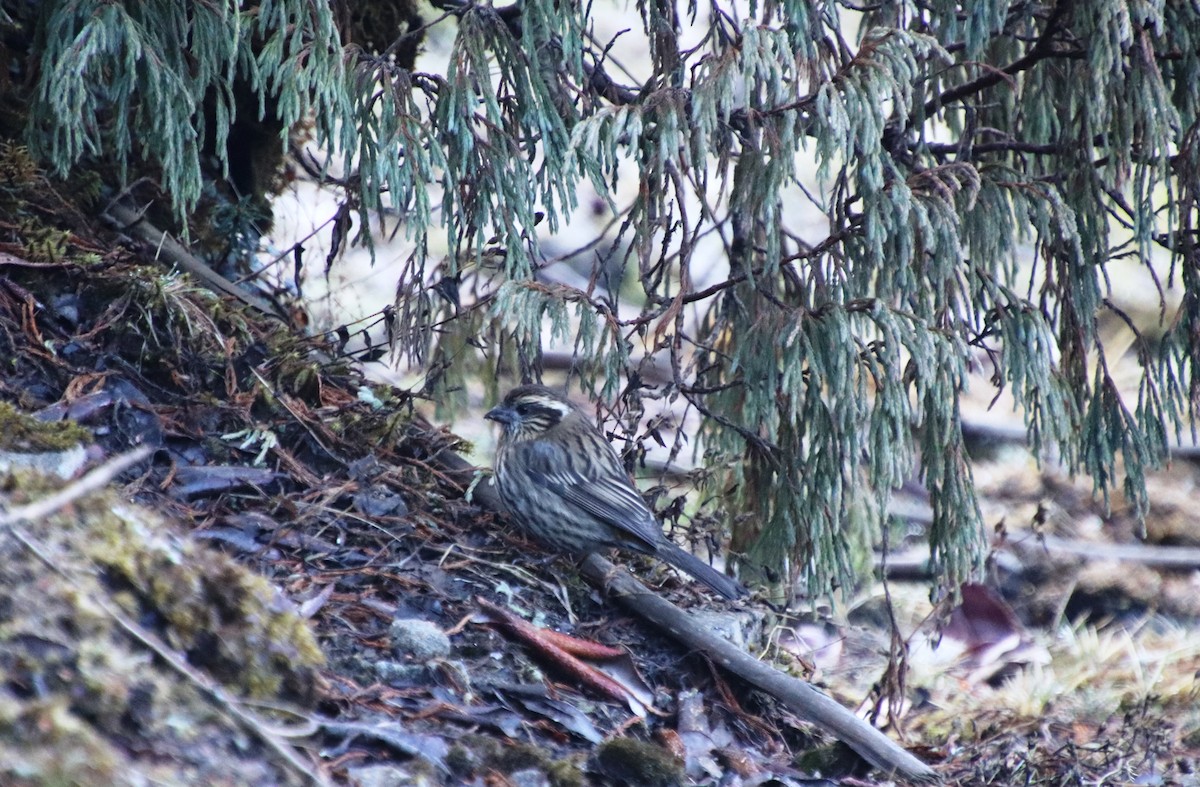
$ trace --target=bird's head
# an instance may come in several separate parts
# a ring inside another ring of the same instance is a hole
[[[484,417],[502,425],[506,439],[523,440],[539,437],[576,411],[572,405],[561,395],[546,387],[538,385],[525,385],[514,389],[507,394],[501,403],[486,413]]]

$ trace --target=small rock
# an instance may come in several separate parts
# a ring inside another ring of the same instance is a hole
[[[84,467],[87,457],[86,450],[81,444],[61,451],[29,453],[0,450],[0,473],[16,470],[30,470],[40,474],[52,475],[64,480],[74,477]]]
[[[403,497],[380,487],[371,486],[354,495],[353,501],[359,512],[368,517],[383,517],[388,516],[403,517],[408,515],[409,509]]]
[[[507,775],[507,781],[515,787],[550,787],[551,782],[547,775],[538,769],[528,769],[513,772]]]
[[[450,642],[448,637],[436,624],[420,619],[395,619],[392,624],[389,632],[394,653],[399,657],[410,657],[415,660],[423,662],[446,657],[450,652]]]
[[[380,660],[370,663],[372,668],[380,682],[398,688],[427,684],[429,671],[425,666],[406,662],[401,662],[390,660]]]

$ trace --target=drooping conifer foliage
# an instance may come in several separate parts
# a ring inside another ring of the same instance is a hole
[[[442,388],[507,364],[522,375],[536,374],[545,325],[575,348],[584,385],[638,413],[640,395],[682,399],[704,415],[702,441],[709,491],[734,528],[734,544],[756,561],[806,570],[813,589],[853,578],[856,541],[877,532],[890,492],[916,472],[930,491],[932,553],[947,579],[965,576],[978,560],[982,529],[964,446],[960,405],[969,370],[978,368],[1017,401],[1034,449],[1094,478],[1101,495],[1118,483],[1137,511],[1146,512],[1142,472],[1164,459],[1171,441],[1189,437],[1200,395],[1200,130],[1200,6],[1190,0],[1010,2],[779,0],[631,3],[650,64],[637,78],[623,70],[592,23],[611,6],[542,0],[448,3],[424,12],[402,2],[272,0],[256,3],[108,0],[4,1],[5,45],[13,73],[4,91],[25,109],[4,126],[60,175],[102,159],[121,177],[152,170],[180,218],[237,162],[229,139],[238,122],[263,122],[281,151],[301,124],[349,165],[347,199],[365,215],[396,216],[415,248],[397,288],[393,335],[403,356],[430,363]],[[609,234],[593,245],[596,288],[546,282],[542,244],[574,210],[586,184],[615,215]],[[1162,291],[1182,292],[1154,325],[1137,324],[1114,301],[1110,267],[1117,259],[1151,266]],[[1129,321],[1141,381],[1118,386],[1099,324]],[[453,26],[453,48],[445,72],[421,71],[418,43],[435,26]],[[826,217],[819,238],[795,228],[802,202]],[[448,231],[449,253],[429,254],[430,226]],[[819,168],[819,190],[803,187],[799,172],[809,160]]]

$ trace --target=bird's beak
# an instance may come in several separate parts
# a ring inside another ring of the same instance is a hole
[[[510,408],[501,405],[490,410],[484,415],[485,419],[491,420],[506,426],[514,423],[516,419],[516,412]]]

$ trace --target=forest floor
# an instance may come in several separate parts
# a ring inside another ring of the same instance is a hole
[[[473,475],[455,472],[445,457],[467,446],[420,416],[423,406],[402,391],[371,384],[329,344],[303,337],[284,321],[222,299],[162,267],[152,246],[87,221],[59,221],[54,253],[0,245],[0,392],[3,471],[0,475],[0,609],[0,784],[548,784],[889,784],[771,696],[749,688],[588,585],[570,560],[550,558],[463,494]],[[1200,471],[1186,451],[1148,481],[1152,504],[1145,540],[1119,493],[1107,511],[1087,482],[1033,462],[1015,432],[982,417],[970,424],[977,485],[993,539],[988,577],[964,589],[956,607],[931,605],[918,548],[928,512],[920,488],[901,490],[894,515],[917,552],[892,555],[883,581],[854,591],[829,616],[774,608],[759,598],[728,607],[657,566],[621,558],[662,594],[733,634],[747,651],[806,678],[848,707],[872,714],[949,785],[1198,784],[1200,636],[1200,509],[1194,503]],[[624,651],[605,665],[627,694],[603,694],[513,635],[504,614]],[[143,445],[151,450],[98,493],[79,488],[79,475]],[[42,470],[18,469],[35,453]]]

